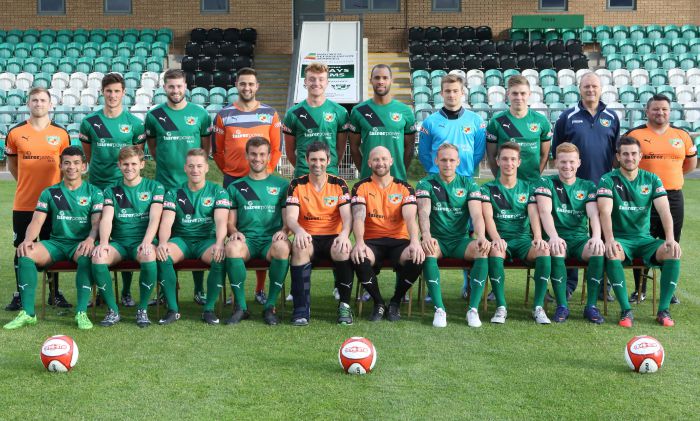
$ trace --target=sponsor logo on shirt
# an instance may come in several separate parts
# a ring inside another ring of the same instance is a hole
[[[669,140],[670,145],[674,148],[681,148],[683,147],[683,143],[681,139],[675,138]]]
[[[600,124],[604,127],[610,127],[611,123],[612,122],[608,119],[605,119],[601,118],[600,120]]]
[[[225,206],[230,207],[230,201],[225,199],[220,199],[215,202],[216,207],[217,206]]]
[[[391,113],[390,117],[392,121],[397,122],[401,121],[402,117],[403,116],[399,113]]]
[[[531,123],[529,126],[529,130],[532,132],[537,132],[541,129],[540,128],[539,124],[535,123]]]
[[[429,191],[423,190],[417,190],[416,192],[416,196],[419,197],[429,197]]]
[[[658,187],[655,191],[657,193],[665,193],[666,191],[664,187],[662,186]]]
[[[119,126],[119,129],[121,133],[127,134],[131,132],[131,125],[125,124]]]
[[[186,116],[185,119],[185,123],[192,126],[196,125],[198,121],[197,117],[193,116]]]
[[[58,136],[48,136],[47,135],[46,140],[49,145],[55,146],[58,145],[60,141],[60,137]]]
[[[279,194],[279,190],[277,187],[271,186],[267,186],[266,189],[268,193],[268,194],[273,195],[275,196]]]
[[[287,197],[286,203],[291,204],[299,204],[299,200],[297,197],[291,196],[289,197]]]
[[[38,201],[36,207],[42,209],[48,209],[48,204],[46,202]]]
[[[208,207],[212,206],[213,202],[213,199],[210,197],[204,197],[206,198],[202,198],[202,205]]]
[[[602,187],[597,190],[597,194],[600,195],[612,195],[612,190],[607,188]]]
[[[390,194],[388,197],[389,202],[392,204],[399,204],[403,198],[403,195],[401,194]]]
[[[87,206],[88,204],[89,199],[86,197],[80,196],[82,197],[78,197],[78,204],[81,206]]]
[[[583,120],[572,120],[572,124],[579,124],[583,123]]]
[[[144,191],[146,192],[138,192],[138,197],[140,201],[148,201],[151,197],[151,196],[150,192]]]
[[[323,198],[324,204],[324,205],[328,207],[332,207],[336,205],[338,202],[338,196],[327,196]]]
[[[323,116],[324,121],[329,122],[333,122],[335,119],[335,114],[333,113],[325,112],[324,111]]]

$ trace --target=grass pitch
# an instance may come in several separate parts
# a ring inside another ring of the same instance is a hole
[[[115,327],[78,331],[71,313],[61,315],[49,309],[45,322],[17,331],[0,331],[0,419],[33,419],[61,416],[77,419],[385,419],[689,419],[700,411],[697,395],[700,378],[700,287],[695,280],[700,240],[700,181],[691,180],[685,185],[686,211],[681,279],[677,293],[682,303],[671,308],[677,326],[667,330],[655,324],[650,300],[635,307],[635,326],[628,330],[616,326],[618,306],[613,302],[606,323],[597,327],[582,320],[579,290],[571,301],[571,319],[563,325],[536,326],[524,304],[524,272],[509,271],[507,275],[508,321],[503,327],[488,324],[494,305],[482,316],[483,328],[469,329],[464,319],[466,303],[458,297],[462,274],[455,271],[443,273],[443,290],[448,316],[447,329],[432,328],[432,310],[421,318],[419,312],[401,322],[372,324],[357,316],[353,327],[335,326],[336,304],[331,295],[332,275],[326,271],[313,276],[311,325],[296,329],[288,324],[289,306],[280,326],[268,327],[261,321],[261,306],[253,303],[254,273],[248,273],[247,286],[252,319],[237,326],[207,326],[199,320],[201,308],[193,303],[190,274],[181,275],[182,320],[172,326],[137,329],[134,309],[122,309],[123,322]],[[15,187],[13,182],[0,182],[0,267],[0,301],[4,307],[14,289],[12,261],[11,205]],[[666,348],[666,362],[657,374],[641,375],[629,371],[623,358],[624,345],[633,335],[654,335]],[[349,336],[370,337],[379,352],[374,373],[359,377],[342,374],[337,361],[338,346]],[[39,361],[39,350],[44,338],[57,334],[71,335],[79,345],[80,357],[75,370],[64,375],[47,373]],[[61,287],[69,301],[75,303],[74,276],[61,274]],[[395,280],[387,270],[379,277],[384,295],[390,296]],[[7,323],[15,314],[0,310],[0,324]],[[139,293],[135,275],[132,293]],[[98,308],[98,322],[106,309]]]

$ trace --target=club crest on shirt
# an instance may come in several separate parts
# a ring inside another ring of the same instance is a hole
[[[271,118],[269,114],[258,114],[257,117],[259,121],[263,123],[267,123],[270,122]]]
[[[324,121],[329,122],[329,123],[334,121],[335,119],[335,114],[333,113],[325,112],[324,111],[323,116]]]
[[[644,195],[645,195],[649,194],[650,190],[650,186],[646,184],[640,187],[640,193]]]
[[[150,192],[146,192],[148,191],[144,192],[138,192],[138,197],[140,201],[148,201],[150,198],[151,197]]]
[[[82,197],[78,197],[78,204],[81,206],[87,206],[88,204],[89,199],[87,197],[81,196]]]
[[[338,202],[338,196],[327,196],[323,198],[324,202],[324,205],[328,207],[332,207],[336,205]]]
[[[189,125],[193,126],[197,124],[197,117],[193,116],[186,116],[185,119],[186,124]]]
[[[608,119],[604,119],[602,118],[599,120],[601,125],[604,127],[609,127],[611,125],[611,121]]]
[[[208,207],[212,206],[213,202],[213,199],[210,197],[204,197],[206,198],[202,198],[202,205]]]
[[[269,195],[277,195],[279,194],[279,190],[277,187],[273,186],[267,186],[266,189]]]
[[[58,136],[48,136],[47,135],[46,140],[49,145],[55,146],[58,145],[60,141],[60,137]]]
[[[583,200],[585,197],[585,192],[580,190],[578,190],[577,192],[576,190],[574,197],[578,200]]]
[[[526,203],[527,201],[527,195],[525,194],[519,194],[517,198],[518,203]]]
[[[460,198],[465,196],[465,189],[461,188],[459,188],[455,190],[455,196]]]
[[[389,202],[392,204],[396,204],[400,203],[403,197],[403,195],[401,194],[390,194],[388,197]]]
[[[669,140],[670,145],[674,148],[682,148],[683,144],[682,140],[677,138],[676,138]]]
[[[391,113],[390,117],[392,121],[397,122],[401,121],[402,117],[403,116],[399,113]]]
[[[123,124],[119,126],[119,129],[121,133],[127,134],[131,132],[131,125]]]
[[[471,131],[471,127],[467,126],[463,126],[463,133],[465,134],[469,134]]]
[[[540,127],[539,124],[535,123],[531,123],[529,126],[529,130],[532,132],[536,132],[539,131]]]

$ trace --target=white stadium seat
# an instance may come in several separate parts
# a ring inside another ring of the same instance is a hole
[[[79,104],[81,95],[79,90],[75,88],[69,88],[64,90],[62,94],[62,100],[60,104],[73,107]]]
[[[631,75],[631,80],[634,87],[644,86],[649,84],[649,72],[645,69],[636,69],[632,70]]]
[[[466,79],[466,86],[479,86],[484,85],[484,74],[481,70],[477,69],[472,69],[467,72]]]
[[[49,93],[51,96],[51,100],[53,105],[57,105],[61,103],[62,99],[62,90],[54,87],[53,86],[50,90],[49,88]]]
[[[618,102],[611,102],[613,103],[606,104],[606,108],[613,110],[617,115],[620,120],[624,120],[626,114],[625,107],[624,105]]]
[[[685,112],[685,120],[692,123],[700,121],[700,102],[689,102],[684,104]]]
[[[489,105],[493,105],[499,103],[504,103],[506,99],[506,89],[502,86],[490,86],[488,90],[487,96]]]
[[[14,74],[5,72],[5,73],[0,74],[0,89],[7,91],[8,91],[14,88],[16,78]]]
[[[576,83],[579,84],[581,79],[585,74],[592,73],[592,70],[588,69],[579,69],[576,73]]]
[[[144,104],[139,104],[137,103],[130,108],[130,112],[133,114],[142,121],[145,120],[145,116],[146,114],[149,110],[149,106]]]
[[[32,87],[34,80],[34,74],[23,72],[18,74],[15,80],[15,88],[27,91]]]
[[[522,76],[526,78],[530,84],[530,86],[538,86],[539,84],[539,74],[537,70],[533,69],[526,69],[522,71]]]
[[[603,103],[608,104],[613,103],[618,101],[618,92],[616,87],[612,85],[607,85],[602,87],[601,99]]]
[[[631,84],[631,77],[630,72],[626,69],[617,69],[612,73],[613,80],[613,84],[618,87],[627,86]]]
[[[676,68],[668,69],[668,81],[670,86],[674,86],[682,85],[686,83],[686,79],[685,72],[681,69]]]
[[[541,103],[544,101],[544,96],[542,88],[539,86],[531,86],[531,93],[528,102],[528,104],[532,104]]]
[[[700,68],[692,68],[686,71],[686,80],[688,85],[693,86],[700,86]]]
[[[558,85],[562,88],[570,86],[576,84],[576,76],[573,70],[569,69],[562,69],[557,73],[558,81]]]
[[[675,87],[676,94],[676,98],[677,102],[681,104],[685,104],[693,101],[694,96],[693,87],[686,85],[680,85]]]
[[[101,83],[104,76],[104,74],[100,72],[93,72],[88,75],[87,83],[87,87],[99,90],[101,90]]]
[[[597,69],[595,72],[599,77],[601,81],[601,86],[604,86],[609,85],[613,83],[612,73],[608,69],[600,68],[602,69]]]
[[[86,88],[81,91],[80,103],[81,105],[91,107],[97,104],[97,101],[99,96],[99,92],[92,88]]]

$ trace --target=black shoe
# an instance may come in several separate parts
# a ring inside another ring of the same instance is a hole
[[[208,324],[211,325],[215,325],[219,324],[219,319],[218,319],[213,311],[204,311],[202,314],[202,320]]]
[[[148,306],[154,306],[157,304],[164,305],[165,303],[165,297],[163,296],[158,297],[160,298],[155,299],[151,299],[148,304]]]
[[[276,310],[274,307],[266,309],[263,312],[263,318],[264,322],[268,325],[273,326],[277,325],[279,323],[279,319],[276,315]]]
[[[134,307],[136,304],[132,297],[130,293],[126,293],[128,294],[123,294],[121,298],[121,304],[126,307]]]
[[[20,293],[16,292],[13,295],[12,299],[9,304],[6,305],[4,309],[7,311],[18,311],[22,309]]]
[[[487,301],[491,301],[492,302],[496,300],[495,295],[493,292],[490,292],[487,297]]]
[[[375,304],[373,311],[369,319],[369,321],[373,322],[377,322],[382,320],[386,311],[386,306],[382,304]]]
[[[57,291],[54,298],[54,303],[51,303],[51,298],[49,295],[49,299],[48,304],[50,305],[54,305],[60,308],[70,308],[74,306],[68,302],[60,291]]]
[[[101,326],[105,327],[109,327],[113,326],[121,320],[120,315],[110,309],[106,314],[104,318],[100,323]]]
[[[338,308],[337,323],[341,325],[353,325],[353,315],[350,306],[346,303],[340,302]]]
[[[239,308],[236,308],[233,313],[231,317],[224,322],[226,325],[237,324],[241,321],[249,319],[250,315],[250,314],[246,309],[245,311]]]
[[[670,304],[680,304],[680,301],[675,294],[674,294],[671,299]]]
[[[392,322],[398,321],[401,319],[400,312],[400,304],[398,303],[390,302],[388,309],[387,320],[391,321]]]
[[[149,326],[151,323],[148,317],[147,312],[148,311],[144,310],[138,309],[136,315],[136,323],[138,327],[143,328]]]
[[[180,313],[170,310],[169,310],[163,318],[158,321],[159,325],[167,325],[172,323],[180,319]]]

